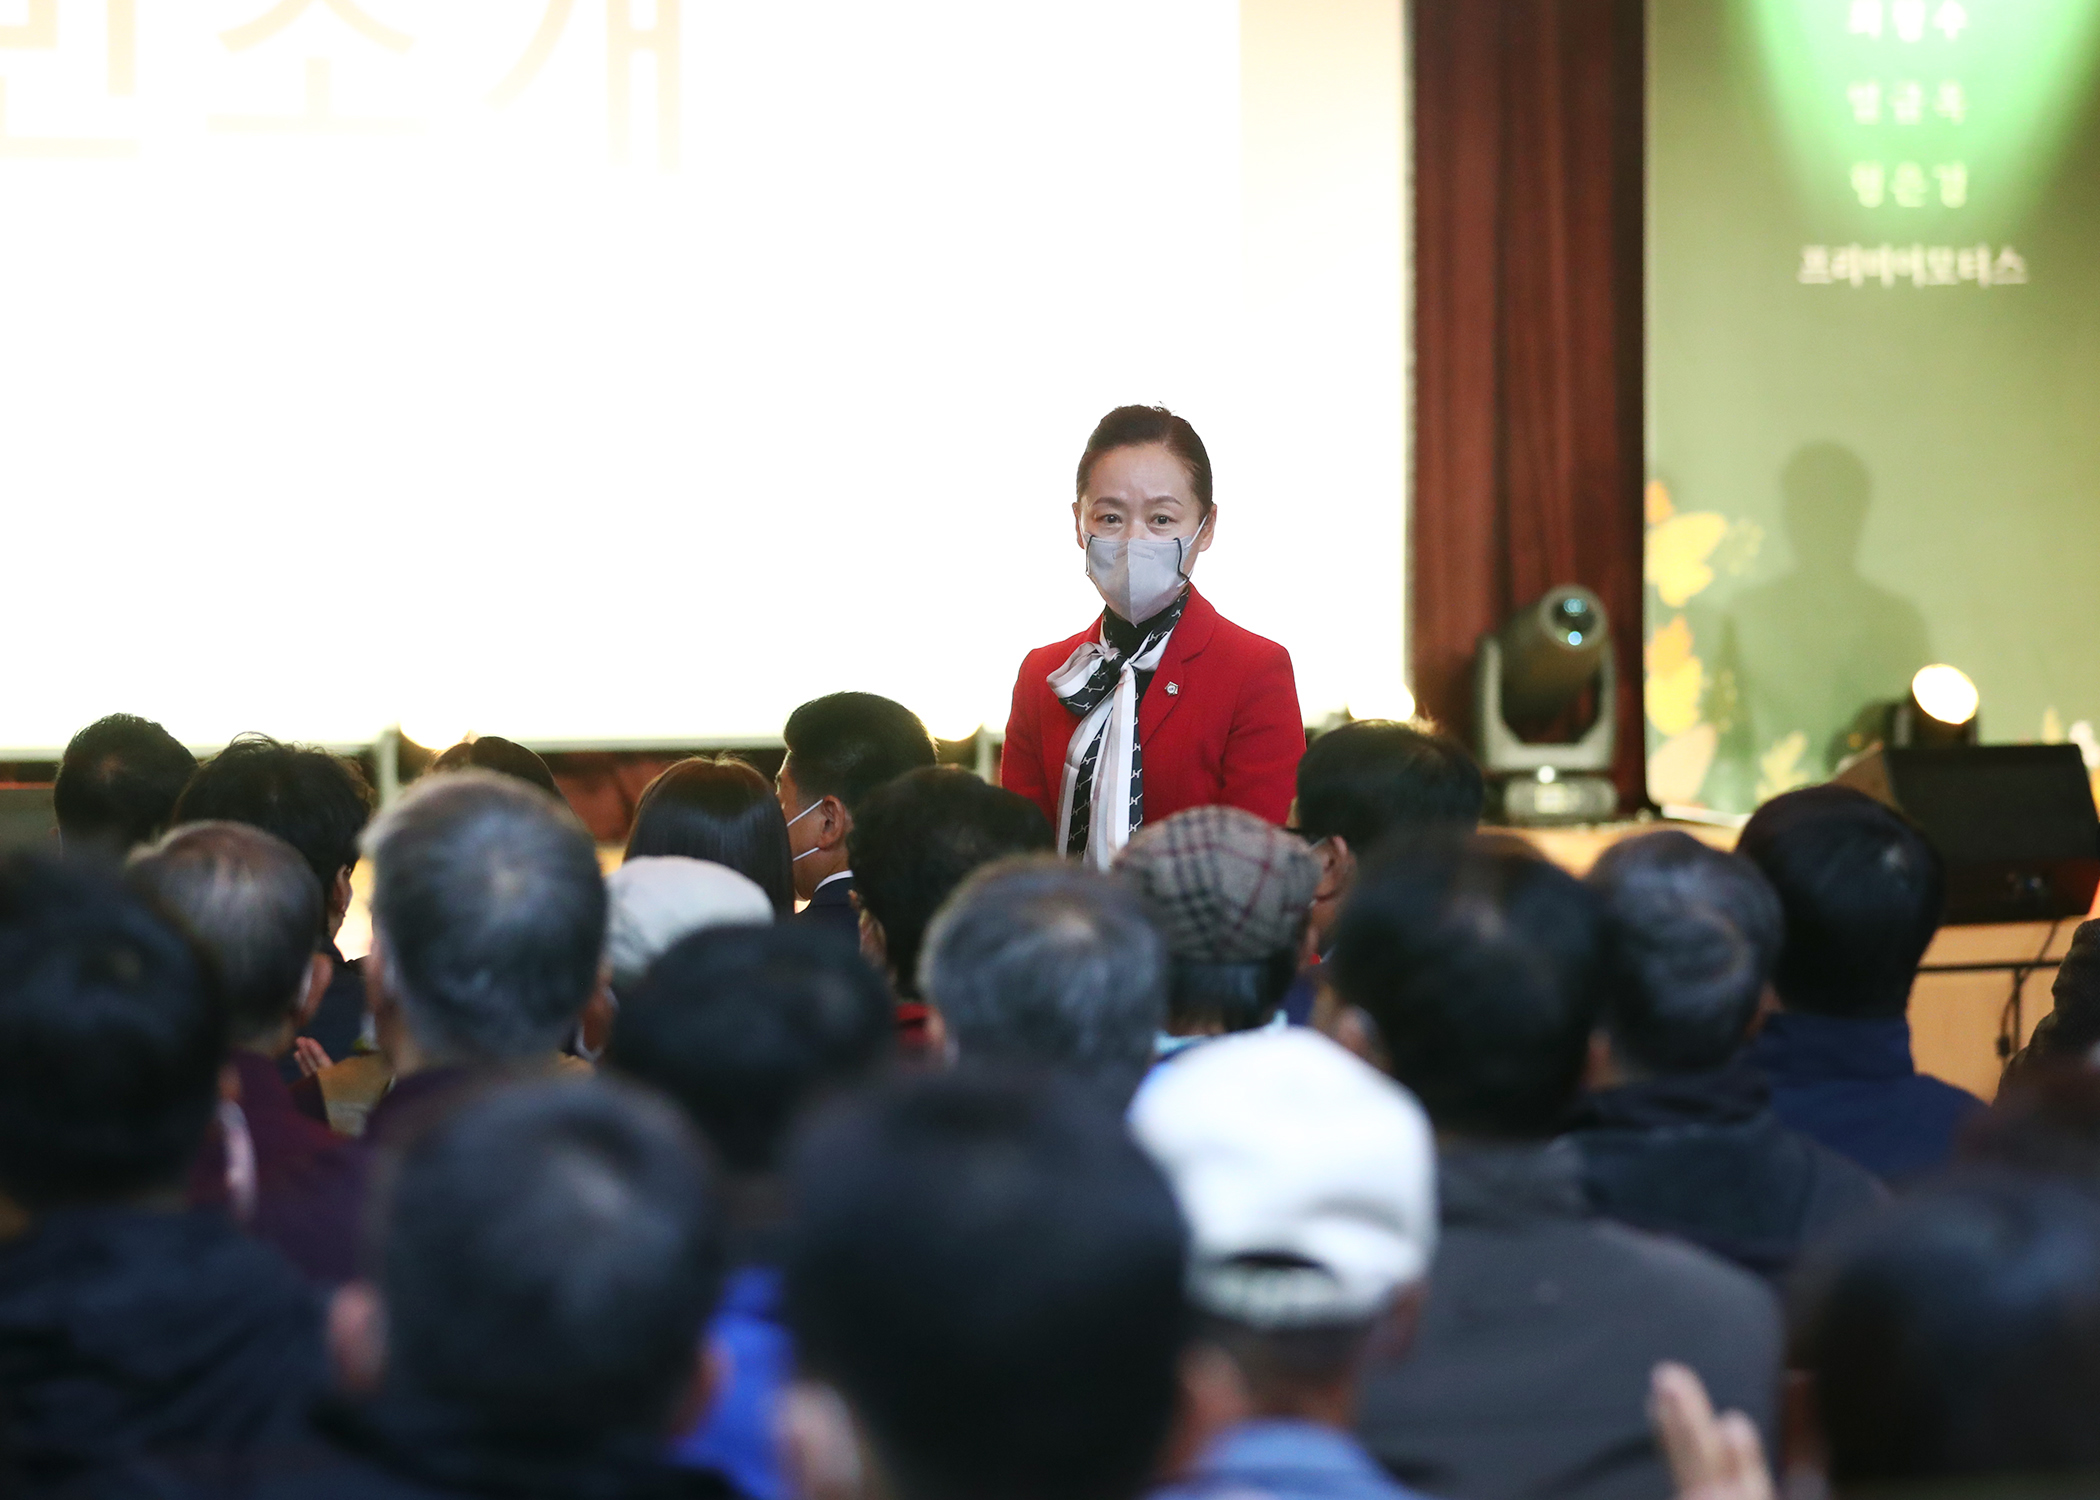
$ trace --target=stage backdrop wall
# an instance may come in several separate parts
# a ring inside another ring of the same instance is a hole
[[[1902,695],[1917,666],[1951,661],[1978,682],[1986,740],[2077,739],[2100,767],[2100,616],[2093,607],[2100,534],[2100,6],[2073,0],[1651,0],[1645,700],[1651,796],[1736,810],[1829,772],[1865,704]]]
[[[1071,532],[1072,468],[1091,424],[1113,404],[1162,401],[1192,417],[1214,454],[1221,524],[1198,577],[1225,612],[1292,649],[1307,713],[1404,711],[1405,430],[1402,18],[1398,0],[815,1],[750,6],[725,0],[0,0],[0,278],[7,304],[0,395],[0,755],[50,752],[86,721],[116,708],[155,716],[200,747],[245,729],[357,745],[395,721],[426,745],[471,729],[546,744],[716,741],[773,735],[794,703],[839,687],[892,693],[950,737],[1002,722],[1021,653],[1080,628],[1098,608]]]

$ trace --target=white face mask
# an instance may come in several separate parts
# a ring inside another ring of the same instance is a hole
[[[1170,538],[1139,537],[1115,541],[1089,536],[1086,547],[1086,571],[1109,608],[1130,624],[1142,623],[1170,605],[1188,580],[1202,531],[1195,536]]]
[[[802,819],[822,806],[822,799],[806,807],[792,818],[787,820],[786,827],[791,828]],[[802,858],[820,852],[820,846],[814,846],[802,853],[792,856],[791,863],[798,862]]]

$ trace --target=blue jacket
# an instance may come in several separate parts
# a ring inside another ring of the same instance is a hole
[[[1155,1493],[1151,1500],[1202,1500],[1229,1495],[1239,1500],[1416,1500],[1415,1493],[1396,1483],[1351,1435],[1309,1422],[1290,1420],[1254,1420],[1235,1427],[1213,1442],[1183,1481]]]
[[[727,1353],[731,1367],[727,1384],[698,1428],[677,1442],[673,1460],[683,1467],[718,1471],[742,1495],[752,1500],[783,1500],[785,1490],[775,1454],[773,1424],[780,1394],[790,1377],[793,1356],[790,1335],[777,1319],[782,1283],[778,1269],[748,1265],[732,1273],[720,1307],[709,1328],[710,1341]]]
[[[1859,1163],[1884,1181],[1898,1183],[1939,1171],[1950,1159],[1955,1134],[1964,1119],[1985,1106],[1974,1096],[1941,1080],[1917,1074],[1912,1057],[1910,1029],[1906,1018],[1842,1018],[1784,1010],[1769,1018],[1750,1049],[1750,1060],[1770,1078],[1772,1108],[1780,1121]]]

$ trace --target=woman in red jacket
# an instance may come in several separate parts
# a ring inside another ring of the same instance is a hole
[[[1080,634],[1029,653],[1021,666],[1006,734],[1001,781],[1042,807],[1066,853],[1105,868],[1139,825],[1196,805],[1231,804],[1281,824],[1287,816],[1305,740],[1290,659],[1284,648],[1224,620],[1189,582],[1197,558],[1215,539],[1216,519],[1208,454],[1190,423],[1162,408],[1129,406],[1112,411],[1096,426],[1078,466],[1075,528],[1088,573],[1108,607]]]

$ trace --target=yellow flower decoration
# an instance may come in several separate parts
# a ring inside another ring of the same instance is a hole
[[[1760,779],[1756,789],[1756,798],[1762,801],[1810,783],[1815,778],[1800,764],[1808,749],[1808,737],[1804,731],[1796,730],[1778,740],[1760,756]]]
[[[1705,681],[1703,663],[1694,655],[1691,631],[1685,616],[1679,615],[1654,632],[1644,648],[1646,713],[1653,726],[1666,737],[1678,736],[1698,722]]]
[[[1647,530],[1644,563],[1646,576],[1666,606],[1677,609],[1713,582],[1715,574],[1708,560],[1729,530],[1727,519],[1716,512],[1678,513]]]
[[[1667,520],[1674,514],[1674,504],[1665,485],[1659,480],[1650,480],[1644,488],[1644,501],[1645,523],[1650,526],[1658,525]]]

